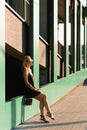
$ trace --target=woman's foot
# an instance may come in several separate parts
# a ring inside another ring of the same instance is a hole
[[[44,115],[40,115],[40,120],[44,121],[45,123],[49,123],[49,121],[47,121]]]
[[[53,120],[55,120],[55,119],[52,113],[48,112],[47,111],[47,116]]]

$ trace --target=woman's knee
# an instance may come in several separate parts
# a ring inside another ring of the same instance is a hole
[[[46,98],[46,95],[43,93],[40,94],[40,99],[43,100],[47,99]]]
[[[45,101],[47,97],[45,94],[42,94],[42,97]]]
[[[43,98],[43,94],[41,92],[39,95],[34,98],[38,100],[41,101]]]
[[[43,93],[40,93],[39,95],[35,97],[37,100],[41,101],[46,100],[47,96]]]

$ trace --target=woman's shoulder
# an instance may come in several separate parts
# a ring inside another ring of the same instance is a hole
[[[26,67],[23,67],[22,70],[23,73],[27,73],[28,71]]]

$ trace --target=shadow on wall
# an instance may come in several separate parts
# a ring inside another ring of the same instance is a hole
[[[24,108],[25,107],[24,100],[24,96],[21,103],[21,123],[24,123],[25,118],[24,120],[25,115]]]
[[[17,59],[8,54],[6,54],[6,101],[13,99],[11,98],[15,98],[15,97],[24,95],[24,89],[22,76],[21,63],[22,65],[21,61],[20,61]]]
[[[14,128],[16,125],[16,103],[14,99],[11,103],[11,128]]]
[[[17,120],[17,116],[19,116],[15,114],[17,113],[16,110],[16,100],[15,99],[11,101],[11,127],[12,129],[16,127]],[[25,108],[24,101],[24,96],[21,103],[21,112],[20,110],[21,114],[20,112],[21,116],[21,123],[24,123],[25,117],[24,106]]]

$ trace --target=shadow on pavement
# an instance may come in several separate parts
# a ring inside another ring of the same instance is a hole
[[[35,122],[25,122],[25,123],[21,125],[21,127],[15,129],[18,130],[26,130],[30,128],[30,129],[34,129],[38,128],[49,127],[47,128],[52,127],[59,126],[70,125],[74,125],[78,124],[87,123],[87,120],[85,120],[81,121],[70,122],[56,123],[48,123],[33,121]],[[13,130],[15,130],[14,128]],[[23,125],[24,125],[24,126],[23,127]]]

